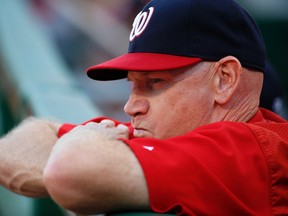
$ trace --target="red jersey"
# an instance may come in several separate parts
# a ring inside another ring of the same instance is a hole
[[[133,138],[133,129],[130,124],[126,123],[131,129],[130,138],[124,141],[132,150],[138,159],[144,172],[149,192],[151,208],[156,212],[171,212],[180,215],[213,215],[217,216],[248,215],[266,216],[271,215],[288,215],[288,122],[268,110],[260,109],[256,115],[247,123],[233,122],[218,122],[200,127],[184,135],[162,140],[150,138]],[[59,131],[60,136],[75,126],[66,124]],[[106,118],[98,118],[91,121],[99,122]]]

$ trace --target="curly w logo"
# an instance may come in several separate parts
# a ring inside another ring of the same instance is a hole
[[[150,6],[149,11],[144,12],[140,12],[136,17],[133,23],[132,30],[129,37],[130,41],[132,41],[137,37],[143,33],[143,32],[146,28],[151,18],[155,8],[151,7]]]

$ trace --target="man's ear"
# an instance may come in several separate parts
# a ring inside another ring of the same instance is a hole
[[[220,104],[224,104],[228,102],[233,95],[233,94],[239,83],[240,77],[241,72],[242,74],[242,68],[241,64],[238,59],[232,56],[227,56],[218,61],[215,65],[215,69],[214,90],[215,95],[214,99],[216,103]]]

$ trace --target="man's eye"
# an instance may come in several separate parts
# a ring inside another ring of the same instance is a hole
[[[155,84],[163,82],[165,80],[158,78],[154,78],[156,79],[150,79],[149,83],[151,84]]]
[[[164,79],[158,78],[151,78],[153,79],[149,79],[148,83],[148,87],[151,89],[155,90],[157,89],[161,89],[165,86],[165,82],[166,83]]]

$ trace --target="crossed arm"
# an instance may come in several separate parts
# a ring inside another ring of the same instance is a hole
[[[149,203],[148,192],[145,179],[140,164],[133,153],[128,146],[118,138],[128,138],[128,129],[123,125],[116,126],[110,121],[104,121],[100,123],[89,123],[84,126],[78,126],[58,140],[57,132],[61,124],[49,121],[30,118],[23,122],[22,124],[0,139],[0,184],[12,191],[26,196],[37,197],[51,196],[57,203],[63,207],[76,212],[87,214],[102,213],[125,210],[144,210],[149,209]]]

